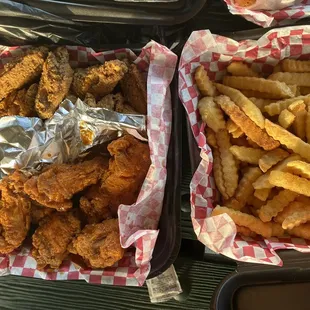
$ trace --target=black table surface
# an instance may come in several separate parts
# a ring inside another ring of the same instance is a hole
[[[188,209],[188,201],[183,201],[182,230],[184,240],[180,255],[174,264],[182,286],[185,292],[183,302],[175,300],[159,304],[150,304],[147,286],[139,287],[115,287],[104,285],[91,285],[83,281],[46,281],[38,279],[10,276],[0,277],[0,309],[48,309],[134,309],[209,309],[209,304],[215,289],[222,280],[235,269],[235,265],[228,261],[209,260],[207,256],[203,256],[203,247],[196,245],[197,255],[188,256],[192,249],[188,249],[187,240],[195,238],[191,227]],[[254,24],[247,22],[243,18],[231,15],[222,0],[209,0],[203,10],[194,18],[190,21],[188,29],[209,29],[214,33],[232,32],[258,28]],[[183,189],[187,186],[190,176],[185,174],[185,183]]]

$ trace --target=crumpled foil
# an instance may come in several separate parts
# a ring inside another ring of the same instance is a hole
[[[51,119],[44,122],[38,118],[21,117],[17,116],[9,116],[0,118],[0,179],[17,168],[26,171],[33,173],[40,170],[43,165],[53,163],[60,163],[73,161],[93,146],[119,138],[126,131],[134,133],[139,137],[139,132],[146,132],[146,117],[142,115],[123,114],[101,108],[92,108],[86,105],[79,98],[74,105],[70,100],[66,99],[62,103]]]

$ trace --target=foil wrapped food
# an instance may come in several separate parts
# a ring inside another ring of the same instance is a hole
[[[17,168],[27,172],[35,173],[41,169],[43,165],[57,162],[58,163],[69,162],[74,160],[81,156],[91,148],[96,145],[113,140],[119,137],[126,131],[137,136],[146,131],[146,117],[142,115],[123,114],[101,108],[92,108],[88,106],[79,99],[74,103],[67,99],[62,102],[62,103],[52,118],[44,122],[40,119],[35,117],[29,118],[30,117],[9,116],[0,118],[0,179]]]

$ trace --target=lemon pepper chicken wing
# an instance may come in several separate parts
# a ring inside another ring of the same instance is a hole
[[[68,92],[73,78],[73,71],[70,66],[69,61],[69,55],[67,49],[64,47],[58,47],[54,52],[50,52],[44,64],[43,68],[43,72],[40,80],[38,92],[36,99],[35,106],[36,110],[38,114],[42,119],[46,119],[51,117],[54,113]]]
[[[47,267],[54,269],[59,267],[68,254],[67,248],[76,234],[80,232],[80,221],[76,215],[71,211],[67,212],[55,213],[50,216],[46,217],[40,222],[38,227],[32,237],[32,246],[33,244],[32,254],[37,262],[38,269],[43,269]]]
[[[27,234],[30,226],[30,201],[23,193],[23,184],[26,179],[24,175],[18,172],[14,172],[13,174],[2,179],[0,183],[1,198],[0,205],[0,253],[2,254],[9,253],[21,245]]]
[[[72,207],[72,201],[70,200],[74,194],[93,184],[96,184],[107,167],[107,162],[104,158],[96,157],[96,158],[76,164],[53,164],[45,171],[38,176],[34,176],[25,183],[25,191],[30,197],[32,199],[36,201],[40,204],[47,207],[54,208],[60,211],[64,211]]]
[[[94,224],[86,225],[82,231],[73,241],[70,247],[70,251],[75,254],[82,256],[88,266],[94,268],[103,268],[111,266],[122,258],[124,254],[124,250],[120,244],[120,239],[119,228],[117,219],[110,219],[98,224]]]

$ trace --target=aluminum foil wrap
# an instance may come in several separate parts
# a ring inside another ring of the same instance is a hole
[[[101,108],[91,108],[78,99],[75,104],[66,98],[62,103],[52,118],[44,122],[38,118],[21,117],[17,116],[9,116],[0,118],[0,179],[14,170],[18,168],[24,171],[28,171],[32,173],[41,169],[44,164],[69,162],[74,160],[84,153],[90,148],[96,145],[113,140],[122,135],[126,131],[139,136],[138,132],[142,132],[146,131],[146,117],[142,115],[123,114]]]

